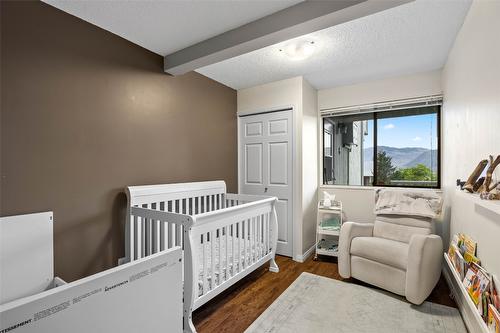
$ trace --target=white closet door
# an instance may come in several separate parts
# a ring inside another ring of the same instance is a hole
[[[278,201],[276,209],[278,218],[278,240],[277,253],[281,255],[292,256],[293,223],[292,206],[292,197],[293,193],[292,184],[292,110],[287,110],[239,117],[239,137],[240,141],[239,154],[240,158],[239,173],[240,193],[247,194],[268,195],[277,197]]]

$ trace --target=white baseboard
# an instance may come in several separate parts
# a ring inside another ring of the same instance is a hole
[[[306,252],[301,255],[300,254],[293,258],[293,260],[301,263],[305,262],[308,258],[310,256],[314,253],[316,244],[313,244]]]

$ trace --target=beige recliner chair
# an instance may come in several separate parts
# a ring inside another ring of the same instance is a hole
[[[347,222],[342,225],[339,243],[339,251],[338,266],[340,275],[344,278],[352,277],[403,296],[410,302],[416,304],[421,304],[430,294],[440,278],[443,248],[441,237],[432,234],[432,218],[393,214],[387,215],[380,214],[376,216],[375,223],[363,223]]]

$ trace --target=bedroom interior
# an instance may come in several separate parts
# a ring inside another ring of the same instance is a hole
[[[500,0],[351,0],[341,1],[285,0],[162,1],[0,0],[0,332],[403,332],[500,332],[500,263],[498,259],[500,227],[500,38]]]

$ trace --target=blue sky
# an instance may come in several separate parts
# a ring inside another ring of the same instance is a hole
[[[407,147],[419,147],[431,149],[431,137],[432,139],[432,149],[436,149],[437,128],[436,123],[438,117],[434,114],[421,115],[382,119],[378,120],[378,146],[387,146],[400,148]],[[365,138],[365,147],[373,147],[373,141],[372,137],[373,133],[373,121],[368,121],[368,131],[369,135]]]

